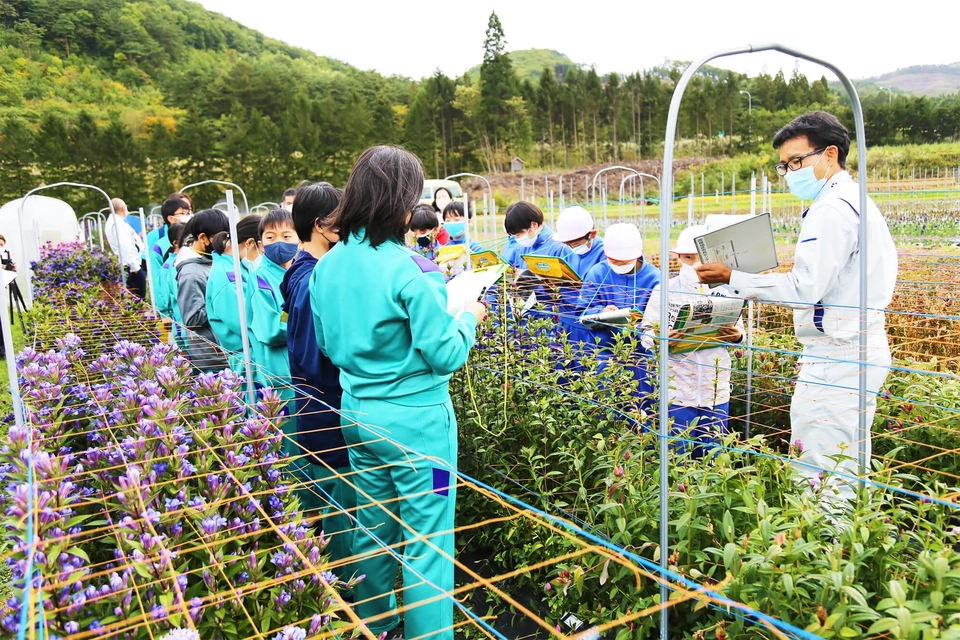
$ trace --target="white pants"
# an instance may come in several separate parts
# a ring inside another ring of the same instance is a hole
[[[791,445],[798,441],[802,444],[801,464],[795,465],[799,473],[811,481],[811,488],[819,488],[820,482],[826,482],[836,487],[842,497],[849,499],[854,497],[856,488],[849,478],[838,477],[830,472],[835,471],[846,476],[857,476],[859,472],[859,364],[855,362],[836,362],[828,360],[814,360],[802,363],[791,405]],[[886,380],[891,362],[889,348],[884,344],[883,348],[872,348],[868,357],[867,375],[866,420],[867,429],[865,446],[868,471],[870,467],[871,443],[870,434],[877,403],[877,394]],[[839,455],[849,458],[838,462],[830,457]],[[827,490],[826,495],[832,497],[833,491]]]

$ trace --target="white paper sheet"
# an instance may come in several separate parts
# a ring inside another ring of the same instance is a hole
[[[447,304],[447,311],[456,316],[462,311],[466,303],[471,300],[475,301],[481,298],[489,287],[493,286],[502,277],[506,270],[505,264],[481,269],[465,271],[459,274],[447,282],[446,287],[448,299]]]
[[[695,239],[700,259],[703,264],[714,263],[722,263],[732,270],[748,273],[759,273],[776,268],[778,264],[777,251],[769,213],[764,213],[708,233]]]

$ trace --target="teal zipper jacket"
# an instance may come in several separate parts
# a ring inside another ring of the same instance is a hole
[[[317,263],[310,280],[310,298],[319,348],[341,371],[340,379],[344,392],[357,398],[387,400],[406,406],[428,406],[449,401],[448,383],[452,373],[464,365],[475,340],[477,318],[467,311],[456,318],[446,311],[447,298],[444,280],[438,265],[393,240],[372,249],[362,232],[338,244]]]
[[[286,270],[264,256],[260,265],[251,276],[250,285],[247,290],[252,306],[252,316],[250,320],[250,328],[253,334],[253,358],[264,378],[263,383],[273,387],[280,382],[290,385],[289,355],[287,345],[287,326],[280,289]],[[274,381],[273,377],[280,377],[282,381]]]
[[[234,372],[242,374],[244,370],[243,361],[243,346],[238,306],[238,302],[233,257],[229,255],[213,254],[213,264],[207,284],[206,295],[207,317],[221,347],[229,353],[229,366]],[[253,314],[248,284],[250,276],[246,267],[241,262],[241,280],[245,295],[245,311],[248,319]]]

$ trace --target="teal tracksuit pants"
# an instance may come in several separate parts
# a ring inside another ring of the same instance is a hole
[[[344,434],[354,473],[351,478],[357,489],[357,517],[359,521],[353,549],[358,558],[357,571],[367,576],[356,588],[356,610],[375,635],[393,629],[399,622],[394,586],[398,565],[398,558],[384,547],[404,557],[403,578],[404,637],[453,640],[454,522],[456,494],[457,426],[451,402],[429,406],[405,406],[386,401],[359,399],[343,393]]]

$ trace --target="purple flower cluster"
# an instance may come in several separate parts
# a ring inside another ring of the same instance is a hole
[[[56,300],[60,303],[72,304],[81,301],[86,290],[108,283],[118,283],[120,275],[118,261],[112,256],[97,247],[89,248],[82,242],[76,241],[54,245],[48,241],[41,249],[40,260],[31,263],[33,289],[35,298]]]
[[[51,633],[59,636],[96,631],[104,637],[121,637],[125,622],[145,615],[159,636],[167,630],[185,626],[185,616],[204,638],[207,626],[223,635],[222,619],[235,620],[237,639],[266,631],[247,628],[245,611],[260,611],[266,602],[279,638],[303,639],[307,631],[289,625],[310,617],[311,636],[336,617],[337,599],[328,595],[323,581],[336,588],[352,587],[325,569],[325,539],[302,520],[297,499],[286,483],[286,460],[280,449],[282,436],[278,423],[282,401],[268,389],[253,412],[244,405],[242,380],[230,371],[193,377],[189,364],[175,347],[121,341],[96,358],[83,350],[78,336],[67,334],[47,353],[27,348],[16,359],[30,427],[13,428],[0,454],[0,515],[11,549],[9,559],[17,592],[25,587],[29,553],[33,550],[34,587],[42,591]],[[20,599],[14,596],[0,625],[9,633],[18,632]],[[34,513],[36,529],[32,541],[23,537],[25,520]],[[35,469],[32,494],[27,479],[29,460]]]

